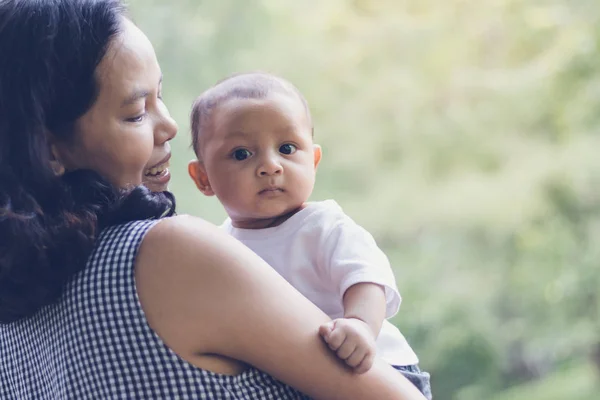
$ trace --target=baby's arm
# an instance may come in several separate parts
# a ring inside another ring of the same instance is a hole
[[[331,349],[342,359],[359,374],[366,372],[371,368],[376,352],[375,340],[378,335],[385,317],[386,303],[384,288],[378,284],[370,283],[358,283],[348,288],[343,297],[344,311],[344,318],[337,319],[321,326],[320,333]]]
[[[343,316],[320,327],[320,334],[334,352],[358,373],[367,372],[371,366],[376,350],[376,341],[385,318],[393,316],[398,310],[401,299],[397,289],[394,276],[388,258],[377,245],[372,235],[342,212],[341,208],[337,207],[326,216],[322,217],[325,237],[319,250],[318,266],[324,281],[329,283],[333,289],[337,289],[343,306]]]
[[[386,312],[386,301],[384,288],[380,285],[372,283],[359,283],[352,286],[345,292],[343,300],[344,308],[344,317],[357,319],[364,322],[370,329],[375,339],[378,335],[384,321]]]

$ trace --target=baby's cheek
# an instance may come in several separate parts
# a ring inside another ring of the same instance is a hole
[[[240,205],[245,203],[249,195],[247,187],[245,187],[243,182],[229,181],[224,189],[227,198],[230,203]]]

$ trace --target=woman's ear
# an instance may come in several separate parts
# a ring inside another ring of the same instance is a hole
[[[62,162],[61,163],[61,159],[57,146],[54,144],[50,144],[50,164],[53,171],[56,176],[60,176],[64,175],[65,171],[65,168]]]
[[[215,194],[211,186],[203,164],[198,160],[193,160],[188,163],[188,172],[191,178],[194,182],[199,190],[206,196],[214,196]]]

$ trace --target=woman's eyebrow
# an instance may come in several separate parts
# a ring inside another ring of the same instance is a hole
[[[124,100],[121,106],[122,107],[133,104],[134,103],[140,99],[144,98],[148,96],[150,92],[147,90],[136,90],[129,96]]]
[[[139,89],[137,90],[136,90],[129,96],[124,100],[121,106],[122,107],[133,104],[134,103],[140,99],[147,97],[150,93],[150,91],[148,90]],[[158,83],[160,87],[161,83],[162,85],[163,76],[161,73]]]

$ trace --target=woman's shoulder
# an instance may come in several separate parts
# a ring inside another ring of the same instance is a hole
[[[196,230],[204,228],[216,227],[215,225],[211,224],[204,219],[187,214],[179,214],[170,217],[162,218],[154,222],[161,222],[154,225],[156,225],[153,229],[155,235],[159,235],[168,233],[177,235],[182,234],[187,234],[191,230]]]
[[[179,215],[161,219],[150,227],[144,236],[135,259],[137,275],[150,275],[152,281],[162,274],[170,275],[175,274],[182,276],[188,276],[190,280],[200,279],[196,274],[203,274],[213,267],[218,268],[231,262],[231,258],[238,259],[247,256],[246,252],[251,252],[215,225],[203,219],[188,215]],[[140,279],[137,284],[143,284],[144,279]]]
[[[160,247],[174,243],[179,243],[182,241],[196,241],[206,234],[213,234],[218,233],[219,229],[214,225],[200,218],[189,215],[175,215],[177,216],[166,217],[158,219],[148,219],[131,221],[110,226],[103,229],[98,238],[100,244],[108,242],[113,243],[117,242],[121,244],[138,239],[146,245],[150,244]]]
[[[201,218],[189,215],[177,215],[156,221],[150,228],[144,238],[143,243],[143,248],[147,249],[160,250],[161,252],[173,250],[177,252],[176,256],[179,258],[188,254],[193,255],[200,251],[210,248],[217,248],[222,245],[227,246],[232,239],[217,226]]]

